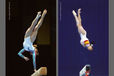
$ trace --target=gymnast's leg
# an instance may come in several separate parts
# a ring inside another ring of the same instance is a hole
[[[38,19],[40,18],[41,14],[41,12],[38,12],[36,17],[33,21],[31,25],[27,30],[25,34],[25,38],[31,35],[34,29],[35,25],[37,25]]]
[[[81,17],[80,12],[81,14],[81,8],[79,8],[78,11],[78,19],[81,23]]]
[[[75,18],[77,26],[77,28],[80,23],[79,20],[75,11],[73,10],[72,12]]]

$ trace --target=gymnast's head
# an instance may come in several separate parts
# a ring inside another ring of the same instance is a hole
[[[34,46],[35,50],[34,50],[37,56],[38,54],[39,56],[38,48],[37,50],[37,45],[36,44],[32,45]]]
[[[86,40],[85,42],[84,40],[84,43],[88,50],[91,51],[93,50],[93,43],[91,42],[88,41],[90,40]]]
[[[95,41],[91,41],[90,43],[90,47],[87,48],[91,50],[89,51],[93,50],[93,45],[96,44]]]
[[[93,49],[93,47],[91,45],[86,48],[90,51],[94,50]]]
[[[90,47],[89,45],[88,50],[92,51],[93,49],[93,44],[95,44],[94,40],[93,42],[92,40],[90,43]]]

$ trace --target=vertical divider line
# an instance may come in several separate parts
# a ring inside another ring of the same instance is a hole
[[[58,32],[59,32],[58,27],[59,27],[58,18],[58,0],[56,0],[56,76],[60,75],[59,74],[58,69],[59,65],[58,67],[59,63],[58,65],[59,61],[58,55],[59,51],[58,49],[59,49],[58,45],[59,41],[58,43],[59,39],[58,41],[59,37]]]

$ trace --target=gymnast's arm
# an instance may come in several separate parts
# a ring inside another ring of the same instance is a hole
[[[23,50],[19,51],[18,55],[22,58],[26,60],[27,61],[30,59],[21,54],[26,50],[22,49]]]
[[[24,52],[24,49],[20,50],[22,51],[19,51],[18,55],[22,58],[24,59],[25,56],[21,54]]]
[[[34,50],[33,55],[33,61],[34,71],[36,71],[36,55]]]

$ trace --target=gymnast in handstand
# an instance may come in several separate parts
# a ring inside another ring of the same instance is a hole
[[[21,58],[25,59],[27,62],[29,59],[28,57],[25,57],[22,53],[26,51],[30,52],[32,54],[32,58],[33,58],[34,73],[36,71],[36,55],[38,55],[38,49],[36,47],[38,46],[33,44],[36,38],[38,32],[38,30],[42,24],[45,16],[47,12],[47,10],[46,9],[43,12],[41,16],[41,12],[38,12],[36,18],[33,21],[30,27],[27,30],[24,37],[24,42],[23,42],[23,49],[19,51],[18,55],[20,56]],[[39,18],[41,19],[39,20]],[[41,17],[41,18],[40,17]],[[39,20],[39,21],[38,20]]]

